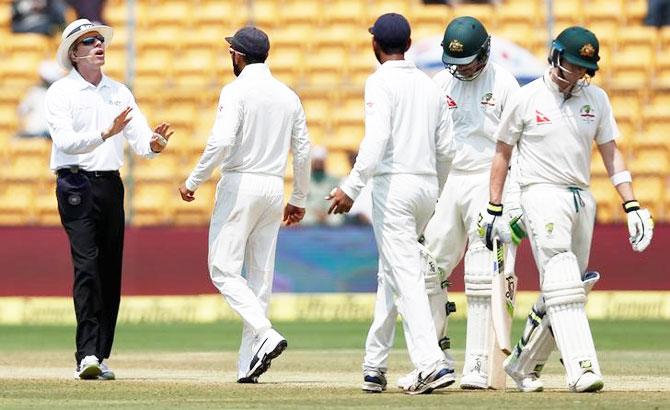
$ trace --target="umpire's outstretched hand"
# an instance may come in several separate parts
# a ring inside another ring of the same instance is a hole
[[[327,200],[332,200],[331,206],[328,211],[328,214],[343,214],[349,212],[349,211],[353,205],[353,199],[352,199],[338,187],[336,187],[331,191],[329,195],[324,198]]]

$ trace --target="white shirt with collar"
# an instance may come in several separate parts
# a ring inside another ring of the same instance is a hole
[[[492,161],[496,142],[493,137],[502,116],[503,111],[507,106],[512,94],[519,89],[519,84],[512,74],[502,67],[490,61],[477,78],[471,81],[463,81],[456,78],[446,69],[436,74],[433,79],[442,90],[447,99],[447,106],[453,125],[455,156],[453,162],[452,169],[464,172],[489,172]]]
[[[386,174],[408,174],[432,176],[438,176],[442,185],[446,172],[453,155],[451,151],[451,127],[448,119],[445,99],[436,85],[426,74],[417,69],[413,62],[405,60],[390,60],[381,65],[366,81],[365,90],[365,135],[360,145],[355,165],[340,187],[350,198],[355,199],[371,177]]]
[[[139,109],[131,92],[126,86],[103,75],[100,83],[96,86],[85,80],[74,68],[67,76],[53,83],[47,91],[45,103],[47,120],[53,144],[51,154],[50,169],[55,170],[75,164],[87,171],[102,171],[117,170],[123,165],[124,153],[123,137],[127,140],[132,148],[137,154],[150,158],[155,156],[150,147],[150,142],[153,132],[144,116]],[[132,119],[121,132],[103,141],[101,133],[112,125],[114,118],[128,106],[133,107],[129,115]]]
[[[513,96],[513,100],[503,115],[503,119],[495,135],[496,139],[510,145],[516,145],[518,149],[518,173],[519,183],[522,187],[540,183],[587,188],[590,183],[591,148],[594,141],[599,145],[615,140],[620,134],[614,118],[608,96],[600,87],[592,84],[575,91],[569,98],[559,91],[558,85],[550,78],[550,69],[545,72],[544,76],[524,86]]]
[[[246,66],[235,80],[224,87],[221,92],[215,121],[203,155],[185,183],[187,189],[195,191],[200,184],[209,177],[216,167],[220,165],[222,173],[232,172],[257,174],[284,177],[288,159],[289,147],[293,155],[293,166],[294,184],[293,193],[288,202],[295,206],[305,207],[310,175],[310,144],[303,107],[298,96],[287,86],[273,77],[266,64],[251,64]]]

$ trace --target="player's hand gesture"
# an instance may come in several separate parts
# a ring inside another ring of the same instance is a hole
[[[170,130],[170,124],[163,122],[154,128],[154,133],[150,141],[150,145],[151,149],[154,153],[158,153],[162,151],[166,146],[170,138],[174,133],[174,131]]]
[[[478,220],[478,232],[481,239],[489,250],[493,250],[493,239],[496,238],[505,243],[509,243],[512,241],[509,222],[503,218],[503,206],[499,204],[488,203],[487,210],[480,212]]]
[[[327,200],[332,200],[331,206],[328,211],[328,214],[341,214],[349,212],[352,206],[354,201],[343,191],[338,187],[336,187],[331,191],[329,195],[324,198]]]
[[[189,202],[193,201],[195,199],[194,195],[194,191],[192,191],[187,188],[186,188],[185,184],[182,184],[179,188],[179,190],[181,197],[184,201]]]
[[[304,218],[305,214],[305,208],[298,207],[288,203],[287,204],[284,210],[283,222],[285,226],[290,226],[298,223]]]
[[[129,105],[118,115],[114,119],[112,125],[108,129],[103,131],[101,134],[102,139],[105,140],[117,134],[123,130],[127,124],[131,121],[132,117],[128,116],[132,109]]]
[[[651,241],[653,234],[654,222],[648,210],[640,207],[638,202],[634,200],[625,202],[623,206],[627,214],[627,223],[630,237],[628,237],[634,251],[641,252],[647,248]]]

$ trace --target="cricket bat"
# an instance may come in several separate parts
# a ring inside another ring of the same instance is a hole
[[[516,246],[512,244],[505,246],[496,238],[493,242],[493,271],[491,305],[492,328],[494,333],[489,348],[489,367],[488,371],[489,379],[489,387],[493,389],[505,389],[506,375],[503,368],[503,361],[511,352],[511,327],[513,318],[517,279],[513,271],[516,252]]]

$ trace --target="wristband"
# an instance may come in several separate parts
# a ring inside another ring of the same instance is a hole
[[[503,205],[501,204],[496,204],[489,202],[487,208],[487,212],[492,215],[497,216],[501,216],[503,212]]]
[[[612,183],[615,187],[621,184],[626,182],[630,183],[632,182],[632,178],[630,172],[626,170],[625,170],[615,174],[610,177]]]
[[[639,202],[636,200],[631,200],[623,203],[622,205],[625,212],[628,213],[639,210],[640,208]]]

